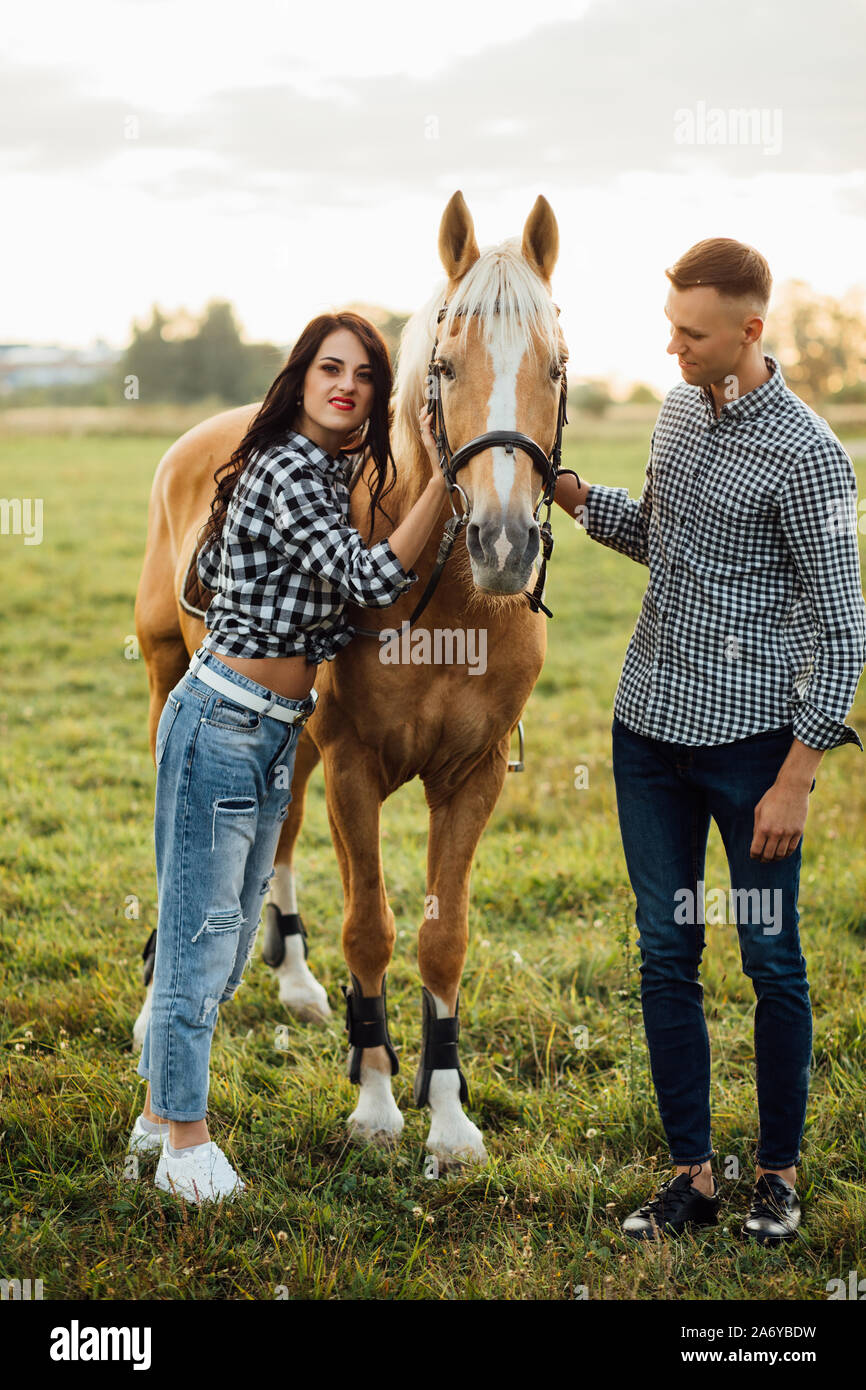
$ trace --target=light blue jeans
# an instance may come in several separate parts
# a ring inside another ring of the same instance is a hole
[[[194,1121],[206,1117],[211,1043],[219,1005],[235,993],[254,948],[263,903],[273,873],[276,848],[289,805],[296,750],[303,723],[289,724],[233,701],[187,671],[168,696],[158,726],[155,751],[157,770],[154,830],[159,909],[151,1010],[137,1072],[150,1081],[152,1110],[161,1117],[176,1121]],[[285,698],[230,668],[203,645],[195,654],[215,673],[279,706],[302,711],[307,718],[315,706],[311,695],[302,700]]]

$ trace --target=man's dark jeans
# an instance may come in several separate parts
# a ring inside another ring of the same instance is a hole
[[[750,858],[755,806],[774,781],[792,743],[791,726],[723,745],[695,746],[668,743],[640,736],[613,718],[613,766],[622,839],[630,881],[636,897],[641,959],[641,999],[653,1079],[673,1163],[700,1163],[713,1156],[710,1128],[710,1050],[698,971],[704,944],[703,878],[710,818],[716,820],[727,855],[732,890],[746,890],[725,896],[725,921],[736,920],[743,969],[752,980],[757,1000],[754,1029],[757,1092],[760,1123],[757,1162],[766,1169],[784,1169],[798,1162],[808,1094],[812,1025],[806,964],[800,949],[797,904],[802,844],[787,858],[766,864]]]

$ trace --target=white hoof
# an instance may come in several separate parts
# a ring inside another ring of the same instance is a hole
[[[312,974],[304,957],[303,939],[300,935],[285,937],[285,954],[283,962],[275,970],[279,983],[279,999],[299,1019],[310,1022],[326,1023],[333,1017],[325,990]]]
[[[391,1075],[371,1066],[362,1059],[360,1093],[357,1107],[348,1118],[347,1125],[349,1136],[354,1140],[367,1143],[390,1145],[398,1139],[404,1127],[404,1118],[394,1100],[391,1090]]]
[[[440,1168],[444,1169],[458,1167],[465,1163],[484,1163],[488,1159],[480,1130],[463,1111],[459,1098],[459,1077],[456,1070],[436,1070],[431,1075],[428,1101],[431,1111],[431,1125],[426,1141],[427,1150],[436,1156]]]
[[[133,1028],[133,1046],[135,1051],[142,1051],[145,1034],[151,1011],[152,983],[147,986],[145,1000]]]

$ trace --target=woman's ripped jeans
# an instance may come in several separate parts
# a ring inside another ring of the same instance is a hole
[[[206,1116],[211,1042],[220,1003],[233,997],[253,950],[282,825],[288,812],[296,749],[303,723],[289,724],[230,700],[187,671],[168,696],[158,727],[155,754],[157,773],[154,829],[159,910],[151,1011],[137,1072],[150,1081],[152,1110],[163,1118],[192,1122]],[[314,701],[284,698],[239,673],[205,649],[203,658],[210,670],[280,706],[310,714]]]

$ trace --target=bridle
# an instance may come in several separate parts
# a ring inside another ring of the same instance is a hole
[[[492,447],[503,447],[512,458],[516,447],[528,454],[541,471],[544,482],[542,494],[533,511],[533,519],[537,521],[540,508],[545,505],[548,513],[540,526],[540,542],[542,559],[534,592],[524,591],[530,606],[536,613],[540,609],[550,617],[554,616],[540,599],[544,589],[547,564],[553,550],[553,536],[550,519],[557,479],[561,470],[561,446],[563,426],[566,422],[567,382],[564,366],[562,372],[555,439],[549,455],[530,437],[516,430],[492,430],[477,436],[453,452],[448,439],[442,400],[440,366],[437,359],[438,343],[438,327],[447,312],[447,302],[439,311],[437,318],[437,331],[428,365],[426,391],[432,416],[431,427],[439,455],[439,463],[445,477],[453,514],[446,525],[446,533],[451,532],[451,547],[459,531],[469,521],[470,509],[467,498],[457,480],[458,471],[476,455]],[[459,491],[464,510],[459,516],[454,506],[453,493]]]
[[[492,430],[477,436],[453,452],[448,439],[442,402],[440,366],[437,359],[438,343],[438,327],[447,312],[447,302],[438,312],[436,333],[427,370],[425,397],[430,402],[431,425],[448,491],[452,515],[446,522],[435,565],[420,599],[408,621],[412,626],[430,600],[459,533],[470,519],[471,509],[467,498],[457,479],[457,474],[475,455],[492,447],[503,447],[512,458],[516,447],[528,454],[538,466],[544,480],[543,492],[533,511],[533,520],[537,521],[541,507],[546,506],[547,514],[539,529],[542,558],[534,591],[523,591],[533,612],[543,611],[550,619],[553,615],[542,601],[548,562],[552,553],[554,540],[550,520],[557,479],[562,472],[570,473],[574,470],[561,468],[561,447],[563,426],[567,423],[567,379],[563,366],[555,439],[549,455],[530,437],[516,430]],[[459,493],[464,507],[459,514],[454,505],[454,492]],[[379,631],[354,628],[359,635],[380,636]]]

